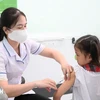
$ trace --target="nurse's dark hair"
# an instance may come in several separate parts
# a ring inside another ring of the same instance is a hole
[[[92,59],[93,60],[89,63],[91,64],[100,66],[100,41],[96,36],[92,35],[87,35],[80,37],[76,42],[74,46],[75,47],[79,49],[86,57],[87,54],[91,54],[90,55]]]
[[[26,17],[24,13],[18,9],[13,7],[8,7],[10,8],[6,8],[1,14],[0,23],[0,41],[2,41],[5,35],[5,37],[7,37],[4,31],[3,32],[3,28],[4,26],[8,28],[12,28],[10,27],[16,25],[17,22],[20,16],[21,15],[25,16],[26,19]]]

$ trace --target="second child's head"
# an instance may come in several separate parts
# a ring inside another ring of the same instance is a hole
[[[91,64],[95,65],[100,66],[100,43],[99,39],[95,36],[91,35],[87,35],[80,37],[76,42],[74,46],[76,55],[76,58],[79,65],[83,66],[87,64]]]

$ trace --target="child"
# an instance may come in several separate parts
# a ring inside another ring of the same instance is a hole
[[[73,66],[74,70],[71,74],[71,79],[69,80],[65,80],[63,83],[54,94],[53,99],[54,100],[60,100],[61,96],[70,88],[73,86],[73,95],[72,100],[100,100],[100,43],[99,39],[95,36],[91,35],[86,35],[84,36],[83,36],[77,40],[74,46],[75,51],[76,55],[76,59],[79,65],[75,67],[74,68]],[[67,100],[67,98],[65,99]]]

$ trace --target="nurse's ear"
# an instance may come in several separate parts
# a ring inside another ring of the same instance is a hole
[[[3,30],[7,36],[10,32],[10,30],[6,27],[4,25]]]

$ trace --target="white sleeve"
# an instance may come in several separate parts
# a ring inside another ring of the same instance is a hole
[[[29,48],[31,53],[36,55],[41,53],[45,47],[45,46],[38,42],[34,41],[31,39],[29,40],[26,41],[26,42]]]
[[[6,68],[5,63],[5,62],[3,54],[0,54],[0,80],[7,80],[7,75],[6,70],[5,66]]]
[[[76,78],[74,84],[75,88],[76,87],[80,85],[81,73],[81,66],[77,65],[75,66],[73,66],[75,72]]]

